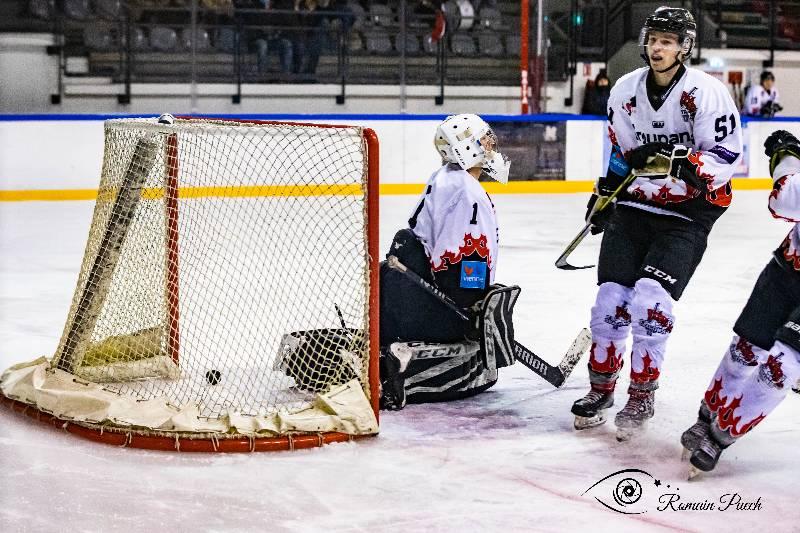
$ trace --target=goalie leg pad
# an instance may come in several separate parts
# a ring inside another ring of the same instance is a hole
[[[397,342],[382,351],[381,380],[383,386],[381,403],[388,408],[400,409],[406,403],[422,403],[448,401],[473,396],[491,387],[497,381],[497,370],[484,366],[481,347],[477,341],[466,341],[455,343]],[[404,402],[397,401],[402,396],[406,397]],[[402,382],[402,395],[398,392]]]
[[[484,355],[484,363],[486,367],[495,369],[509,366],[515,362],[514,333],[514,328],[512,319],[513,309],[521,291],[518,286],[504,286],[494,285],[481,303],[480,323],[481,339]]]

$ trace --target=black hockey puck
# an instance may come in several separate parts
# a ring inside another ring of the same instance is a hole
[[[212,385],[218,384],[221,378],[221,372],[218,370],[210,370],[206,372],[205,376],[208,382]]]

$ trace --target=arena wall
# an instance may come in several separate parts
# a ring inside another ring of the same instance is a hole
[[[103,154],[103,122],[108,116],[86,115],[0,115],[0,199],[9,200],[92,198],[99,178]],[[382,193],[399,193],[416,194],[440,161],[432,147],[433,131],[443,116],[423,115],[368,115],[290,116],[249,116],[255,118],[360,125],[372,128],[377,132],[381,145],[381,175]],[[566,135],[564,141],[566,179],[562,181],[513,182],[505,187],[498,184],[487,184],[491,192],[577,192],[590,190],[592,180],[603,171],[607,148],[604,120],[563,115],[557,118],[566,122]],[[763,141],[772,130],[779,128],[788,129],[800,137],[800,118],[782,118],[769,121],[753,120],[744,122],[746,151],[742,171],[751,178],[768,178],[768,163],[763,154]],[[531,121],[531,117],[498,116],[488,118],[508,121]],[[763,179],[737,185],[750,188],[768,186]],[[552,120],[553,116],[543,115],[544,120]]]

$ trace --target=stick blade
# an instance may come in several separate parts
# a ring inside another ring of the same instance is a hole
[[[559,386],[566,380],[582,357],[589,349],[592,343],[592,337],[589,329],[583,328],[573,342],[558,367],[563,377]]]

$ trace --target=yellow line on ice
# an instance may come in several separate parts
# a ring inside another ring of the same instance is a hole
[[[360,185],[356,184],[347,185],[271,185],[228,187],[182,187],[179,192],[180,198],[231,197],[311,196],[337,196],[358,195],[362,193]],[[593,186],[593,181],[583,180],[567,181],[559,180],[541,181],[511,182],[506,185],[493,182],[482,182],[483,187],[491,194],[544,194],[589,193]],[[17,201],[48,201],[93,200],[99,195],[96,189],[43,189],[41,190],[0,190],[0,201],[8,202]],[[380,187],[380,195],[419,194],[424,188],[424,184],[383,183]],[[733,190],[769,190],[772,186],[772,180],[768,178],[735,178],[733,182]],[[143,190],[143,198],[148,199],[156,199],[163,196],[163,188],[148,188]]]

